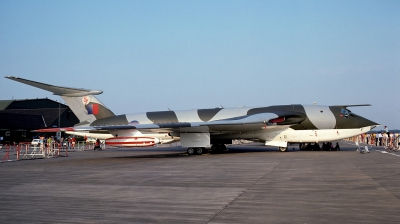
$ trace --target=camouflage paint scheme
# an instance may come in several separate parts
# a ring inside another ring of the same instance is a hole
[[[298,130],[305,130],[310,129],[314,130],[323,129],[348,129],[364,127],[378,124],[355,114],[343,106],[319,106],[313,105],[309,106],[297,105],[279,105],[281,106],[259,107],[251,108],[245,107],[223,109],[223,108],[176,111],[162,111],[141,113],[121,115],[99,119],[91,123],[90,126],[128,125],[132,120],[136,120],[140,124],[158,124],[161,128],[165,122],[168,124],[173,123],[194,122],[194,123],[215,121],[220,120],[238,120],[259,114],[273,114],[270,119],[280,117],[285,117],[285,121],[279,123],[278,125],[292,125],[291,129]],[[341,112],[344,109],[351,115],[347,117]]]
[[[364,128],[369,129],[378,124],[367,119],[352,113],[344,106],[321,106],[313,105],[309,106],[297,105],[279,105],[281,106],[259,107],[249,108],[245,107],[235,108],[226,108],[204,109],[184,111],[163,111],[121,115],[97,120],[90,125],[97,130],[107,130],[116,135],[123,136],[131,130],[143,130],[148,132],[167,133],[178,133],[185,132],[189,133],[206,132],[210,133],[211,140],[222,139],[230,139],[241,138],[264,141],[269,140],[261,137],[267,132],[288,129],[296,131],[305,130],[324,130],[357,129]],[[282,121],[274,122],[278,117]],[[128,123],[135,121],[134,126]],[[300,139],[295,142],[306,142]],[[349,114],[345,117],[344,111]]]
[[[62,97],[82,122],[74,127],[75,133],[86,131],[106,132],[117,138],[142,137],[149,137],[157,139],[156,143],[167,143],[180,140],[185,147],[207,147],[213,144],[225,144],[234,139],[247,139],[264,142],[268,145],[286,148],[288,143],[332,141],[349,137],[367,132],[379,124],[352,113],[347,107],[354,106],[367,106],[365,105],[325,106],[315,105],[280,105],[264,107],[252,107],[220,108],[174,111],[160,111],[119,115],[115,115],[93,95],[102,93],[102,91],[70,88],[51,85],[14,77],[5,77],[7,78],[46,90]]]

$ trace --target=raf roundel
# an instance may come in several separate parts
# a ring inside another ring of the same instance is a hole
[[[84,105],[88,105],[90,101],[90,100],[89,96],[85,96],[82,98],[82,102]]]

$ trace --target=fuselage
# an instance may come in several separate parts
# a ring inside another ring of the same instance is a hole
[[[187,110],[175,111],[163,111],[139,113],[121,115],[100,119],[95,121],[90,124],[92,126],[98,126],[148,124],[178,123],[187,122],[192,123],[211,122],[225,120],[239,120],[243,117],[250,116],[260,116],[260,119],[264,119],[264,124],[256,124],[260,127],[248,126],[224,126],[210,127],[206,130],[210,133],[211,142],[220,140],[220,141],[232,139],[247,139],[265,142],[268,145],[274,145],[279,146],[281,142],[316,142],[331,141],[345,138],[367,132],[379,124],[352,113],[351,111],[342,106],[296,105],[278,105],[280,106],[260,107],[218,108],[208,109]],[[179,140],[179,135],[173,136],[166,130],[161,130],[157,133],[152,132],[148,133],[137,130],[111,130],[111,134],[118,137],[151,136],[155,138],[158,143],[170,142]],[[268,116],[265,120],[263,116]]]

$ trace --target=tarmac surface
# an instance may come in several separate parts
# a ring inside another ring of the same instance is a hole
[[[181,147],[170,147],[123,149],[109,149],[101,151],[90,151],[70,152],[67,157],[18,161],[0,163],[0,223],[400,223],[400,152],[386,152],[381,148],[373,147],[370,153],[360,154],[355,151],[355,146],[350,143],[341,142],[342,151],[299,151],[297,146],[287,152],[278,152],[277,148],[251,145],[231,146],[228,153],[196,156],[187,156]]]

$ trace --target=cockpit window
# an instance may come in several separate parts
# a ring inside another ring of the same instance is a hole
[[[341,108],[341,116],[347,118],[348,118],[350,114],[349,110],[343,108],[342,110]]]

